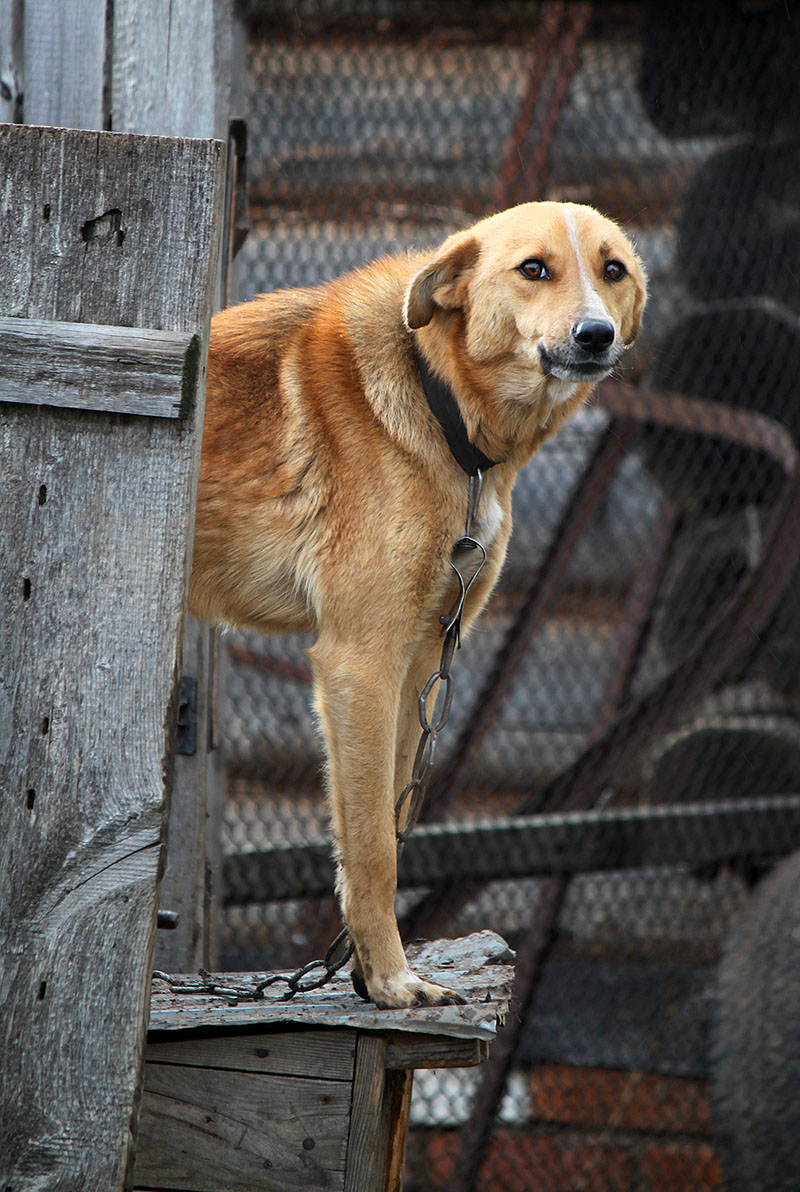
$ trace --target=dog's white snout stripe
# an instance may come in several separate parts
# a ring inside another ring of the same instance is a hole
[[[563,214],[567,229],[568,237],[576,258],[584,301],[584,307],[581,313],[581,318],[604,318],[613,323],[609,313],[595,287],[590,271],[582,254],[574,214],[567,209],[563,209]]]

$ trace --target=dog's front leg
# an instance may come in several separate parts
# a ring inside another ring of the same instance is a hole
[[[457,993],[419,978],[407,965],[393,908],[396,889],[396,845],[394,807],[395,757],[400,696],[404,677],[401,659],[389,659],[384,653],[322,635],[310,652],[314,675],[316,700],[324,734],[328,759],[328,790],[339,864],[338,892],[344,919],[356,948],[358,976],[362,976],[369,996],[380,1008],[443,1004],[464,1001]]]

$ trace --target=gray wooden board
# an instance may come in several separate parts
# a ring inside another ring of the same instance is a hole
[[[196,1036],[173,1032],[150,1033],[145,1054],[146,1063],[173,1063],[204,1068],[232,1068],[238,1070],[352,1081],[355,1052],[355,1034],[350,1031],[304,1029],[288,1032],[278,1029],[268,1032],[244,1032]]]
[[[146,1067],[135,1178],[136,1188],[201,1189],[206,1192],[286,1192],[294,1187],[309,1192],[329,1192],[342,1187],[351,1099],[351,1082],[213,1069],[199,1074],[197,1068],[158,1064]]]
[[[176,418],[194,402],[199,338],[189,334],[137,328],[125,328],[13,318],[0,318],[0,390],[2,401]]]
[[[3,508],[0,536],[0,1050],[0,1188],[117,1190],[125,1179],[142,1057],[173,725],[178,653],[191,535],[193,486],[200,447],[195,418],[161,419],[7,404],[0,406],[0,474]],[[157,328],[206,338],[222,187],[222,147],[215,144],[6,126],[0,128],[0,316]],[[102,235],[103,220],[109,211],[119,211],[124,238]],[[100,228],[98,235],[81,236],[86,225]]]
[[[114,0],[113,25],[112,108],[112,127],[120,131],[170,133],[186,136],[210,135],[209,113],[217,136],[227,125],[227,103],[222,120],[222,104],[215,100],[215,57],[219,52],[226,53],[225,38],[215,35],[222,23],[220,0],[172,0],[167,4],[144,3],[140,0]]]
[[[410,963],[426,978],[454,987],[467,998],[467,1005],[398,1010],[379,1010],[355,995],[348,975],[338,973],[329,986],[297,996],[289,1001],[282,1000],[285,985],[269,986],[263,999],[230,1005],[220,998],[202,994],[171,993],[160,979],[153,982],[150,1024],[151,1030],[184,1030],[202,1027],[224,1027],[270,1025],[278,1023],[349,1027],[367,1031],[404,1031],[458,1038],[492,1040],[506,1013],[513,979],[513,956],[503,938],[487,930],[458,940],[442,940],[407,948]],[[252,987],[261,974],[225,974],[223,980]],[[190,977],[176,979],[190,981]]]
[[[211,668],[212,633],[208,624],[189,616],[186,621],[182,669],[184,675],[196,681],[196,705],[192,714],[196,735],[195,753],[176,755],[170,816],[167,864],[162,884],[160,906],[178,914],[177,929],[158,932],[155,961],[157,969],[196,969],[213,965],[213,895],[219,872],[213,874],[208,858],[210,840],[220,819],[208,805],[214,795],[213,772],[209,775],[209,702],[212,696],[205,678]]]
[[[103,97],[107,0],[24,0],[24,118],[27,123],[85,129],[104,128]]]
[[[391,1124],[391,1091],[386,1078],[386,1058],[387,1042],[384,1036],[364,1034],[358,1038],[357,1060],[352,1099],[352,1110],[345,1182],[345,1192],[384,1192],[385,1186]]]

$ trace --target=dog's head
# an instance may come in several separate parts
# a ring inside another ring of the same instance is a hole
[[[468,230],[454,234],[413,277],[406,293],[404,316],[408,329],[417,330],[439,321],[451,325],[455,315],[464,352],[477,366],[488,365],[518,377],[521,369],[541,386],[550,378],[566,383],[564,396],[575,384],[594,383],[609,373],[638,333],[646,297],[644,269],[630,241],[617,225],[588,206],[543,202],[524,204],[483,220]]]

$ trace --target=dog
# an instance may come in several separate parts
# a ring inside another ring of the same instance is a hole
[[[465,630],[484,606],[501,570],[511,529],[511,493],[518,468],[586,401],[595,385],[614,368],[639,331],[646,295],[645,271],[632,243],[617,225],[587,206],[544,202],[515,206],[453,234],[435,251],[383,259],[320,287],[276,292],[220,312],[212,322],[189,608],[196,616],[265,633],[315,631],[315,643],[309,651],[317,710],[326,745],[328,794],[337,861],[337,895],[354,948],[352,977],[356,989],[382,1009],[462,1002],[459,992],[425,981],[407,965],[394,912],[396,869],[395,800],[408,780],[419,736],[418,696],[440,661],[442,622],[459,591],[451,560],[464,531],[469,467],[484,478],[473,533],[486,551],[486,561],[469,592],[464,614]],[[445,395],[450,427],[423,390],[421,369]]]

